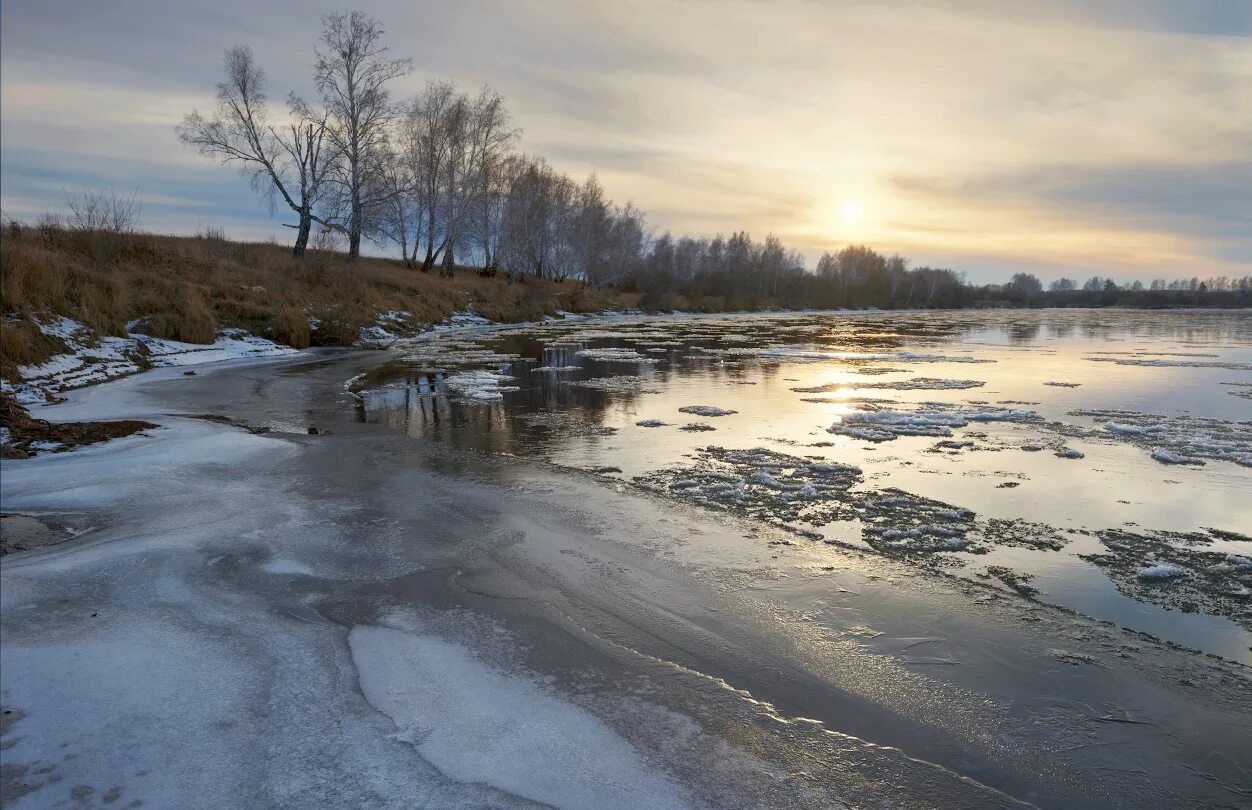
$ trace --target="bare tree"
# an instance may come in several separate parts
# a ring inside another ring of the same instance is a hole
[[[112,235],[124,235],[136,233],[141,226],[141,209],[136,199],[137,193],[127,197],[111,191],[89,191],[77,196],[66,194],[66,203],[70,211],[69,224],[73,227],[81,230]]]
[[[384,177],[388,131],[393,115],[386,83],[411,71],[411,59],[389,59],[381,40],[384,30],[380,22],[358,11],[347,14],[330,14],[323,18],[322,48],[316,49],[315,76],[317,87],[323,94],[332,124],[329,130],[330,137],[342,157],[334,176],[347,217],[348,251],[349,261],[359,258],[361,239],[371,212],[383,209],[390,191]]]
[[[489,174],[507,152],[518,133],[508,125],[510,121],[502,95],[484,85],[476,98],[459,95],[448,117],[450,145],[448,167],[448,204],[446,208],[445,239],[446,246],[442,274],[451,277],[455,267],[455,251],[469,245],[472,239],[474,213],[490,186]]]
[[[221,159],[223,164],[238,163],[256,190],[273,204],[278,197],[298,216],[297,235],[292,255],[303,256],[313,222],[331,225],[314,212],[325,196],[327,176],[335,161],[334,149],[326,141],[326,118],[293,94],[289,99],[291,118],[286,124],[275,125],[270,122],[266,91],[266,78],[248,46],[237,46],[226,51],[224,60],[226,79],[218,84],[218,109],[211,120],[194,111],[187,114],[178,129],[179,138],[205,155]]]

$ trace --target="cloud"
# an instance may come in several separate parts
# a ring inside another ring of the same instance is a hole
[[[855,240],[992,279],[1023,268],[1075,274],[1088,269],[1125,276],[1230,272],[1252,255],[1244,182],[1252,149],[1252,6],[1241,0],[1199,0],[1184,5],[1164,0],[922,0],[840,3],[646,0],[614,4],[493,0],[424,4],[388,0],[368,9],[385,23],[393,52],[414,57],[418,70],[393,88],[398,97],[415,91],[428,76],[448,76],[470,87],[487,82],[503,91],[523,132],[522,147],[579,176],[596,170],[612,197],[635,202],[658,228],[701,235],[745,229],[757,235],[772,231],[811,257]],[[59,197],[33,174],[58,155],[59,183],[132,172],[131,185],[158,189],[177,176],[188,207],[163,213],[170,227],[234,207],[236,221],[248,222],[260,207],[245,182],[180,147],[171,130],[184,110],[210,107],[223,48],[250,43],[268,71],[276,98],[289,88],[310,95],[310,66],[321,14],[335,4],[225,0],[197,10],[154,0],[87,5],[72,15],[35,0],[7,0],[2,9],[0,158],[4,207],[55,206]],[[850,201],[865,212],[855,224],[840,217]]]

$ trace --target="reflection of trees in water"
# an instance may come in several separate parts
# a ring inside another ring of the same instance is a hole
[[[643,388],[663,389],[676,378],[701,378],[722,397],[734,397],[731,381],[766,381],[786,372],[788,363],[753,357],[753,349],[797,345],[812,346],[821,350],[870,353],[925,349],[997,334],[1011,346],[1036,344],[1041,334],[1063,339],[1078,334],[1094,342],[1127,336],[1187,342],[1252,344],[1252,314],[1232,312],[1155,312],[1103,310],[1017,310],[1011,311],[901,312],[852,315],[774,316],[683,319],[642,319],[629,323],[597,322],[513,331],[469,341],[479,348],[523,358],[512,362],[507,372],[519,390],[505,392],[503,402],[476,403],[448,396],[443,375],[424,368],[392,360],[364,376],[367,386],[384,386],[365,393],[361,418],[393,427],[409,434],[437,439],[455,447],[520,454],[542,453],[567,443],[577,434],[595,442],[595,436],[572,429],[575,424],[602,426],[611,413],[628,411],[641,394],[629,391],[611,393],[571,384],[581,380],[629,375],[643,378]],[[656,363],[606,361],[578,355],[582,349],[633,349]],[[526,422],[515,417],[539,413],[566,414],[569,420]],[[577,367],[576,372],[532,372],[540,367]]]

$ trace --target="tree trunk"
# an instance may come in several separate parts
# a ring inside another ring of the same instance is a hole
[[[361,234],[360,230],[354,227],[351,231],[349,237],[349,247],[348,260],[353,263],[358,259],[360,254]]]
[[[293,256],[300,259],[304,256],[308,241],[312,224],[312,218],[307,214],[301,214],[299,224],[296,241],[293,247]]]
[[[449,278],[453,277],[455,272],[454,257],[454,251],[452,246],[448,244],[444,257],[444,261],[439,276]]]

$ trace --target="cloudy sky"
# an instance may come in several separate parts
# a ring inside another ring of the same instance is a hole
[[[1252,272],[1252,0],[921,0],[729,2],[462,0],[456,3],[389,0],[357,6],[383,20],[394,55],[414,57],[416,72],[393,87],[397,98],[413,93],[428,77],[449,77],[470,88],[489,82],[508,98],[525,149],[578,176],[595,170],[614,199],[634,201],[657,228],[697,236],[744,229],[759,237],[771,231],[810,257],[855,241],[967,272],[973,280],[1000,280],[1012,271],[1147,278]],[[222,0],[201,4],[146,0],[5,0],[0,8],[0,202],[6,216],[28,219],[63,206],[64,193],[90,188],[137,189],[148,229],[178,233],[223,226],[231,237],[290,237],[240,177],[179,145],[173,127],[188,109],[210,109],[224,48],[249,43],[268,72],[276,100],[290,89],[311,96],[311,63],[322,12],[343,8],[320,0]]]

